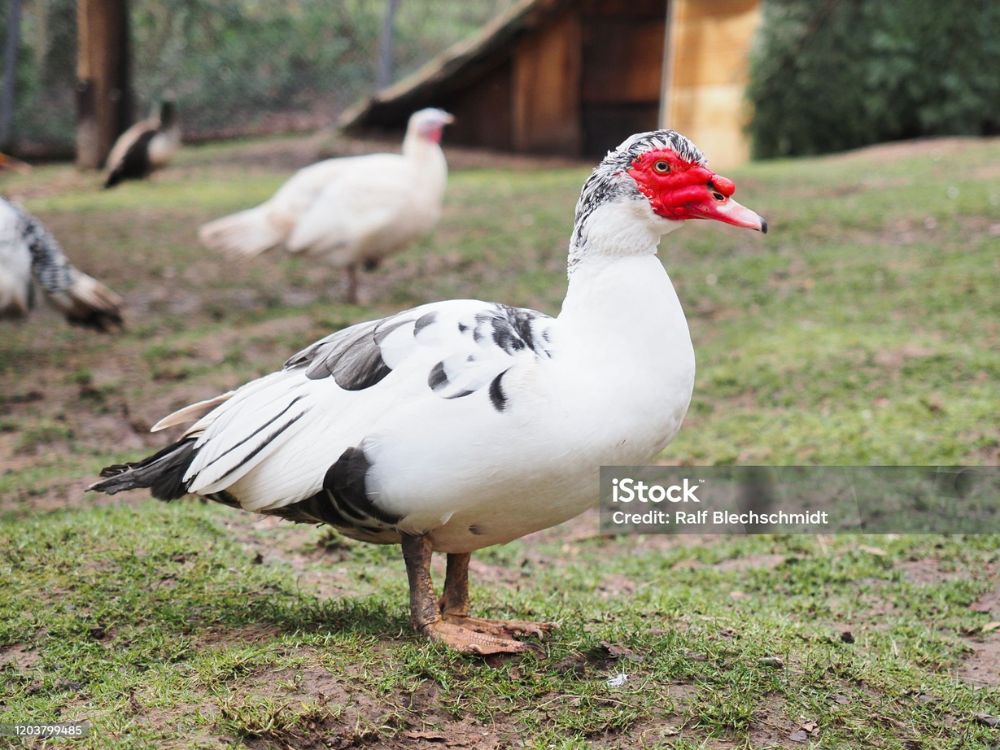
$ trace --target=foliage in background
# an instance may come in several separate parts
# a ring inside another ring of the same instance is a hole
[[[1000,4],[989,0],[910,0],[904,3],[876,3],[859,0],[765,0],[763,25],[752,58],[748,97],[756,113],[749,128],[756,157],[770,157],[831,152],[878,142],[933,135],[956,134],[978,135],[1000,133]]]
[[[374,87],[378,37],[387,0],[289,0],[279,3],[256,0],[134,0],[130,4],[136,117],[141,117],[164,95],[176,97],[188,137],[219,136],[309,128],[331,123],[338,113]],[[22,22],[15,132],[19,143],[68,150],[74,141],[76,21],[74,0],[27,0]],[[471,34],[512,0],[469,0],[460,4],[443,0],[402,0],[396,22],[395,63],[397,77],[405,75],[453,43]],[[0,9],[0,25],[6,9]]]
[[[13,135],[13,142],[50,143],[67,147],[72,144],[75,115],[75,89],[76,17],[75,0],[26,0],[21,15],[21,36],[18,56]],[[6,26],[7,3],[0,3],[0,28]]]

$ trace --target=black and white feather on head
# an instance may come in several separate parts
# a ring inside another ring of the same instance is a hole
[[[634,134],[621,143],[617,148],[609,152],[595,171],[608,170],[613,171],[626,169],[641,154],[654,150],[669,149],[674,151],[678,156],[686,161],[702,165],[706,164],[705,156],[697,146],[685,136],[673,130],[662,129],[654,131]]]
[[[645,200],[635,182],[626,172],[637,158],[648,151],[669,148],[684,160],[701,165],[706,163],[705,156],[697,146],[679,132],[666,129],[633,134],[616,148],[609,152],[594,170],[584,185],[576,207],[575,225],[569,263],[570,271],[580,259],[585,241],[586,223],[591,214],[602,205],[619,200]]]

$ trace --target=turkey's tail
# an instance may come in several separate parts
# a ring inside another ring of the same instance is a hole
[[[221,218],[203,225],[199,231],[199,239],[208,248],[238,257],[254,257],[280,244],[284,239],[284,233],[269,220],[269,206],[263,205]]]
[[[69,323],[106,332],[124,327],[121,311],[122,299],[107,287],[95,279],[81,272],[77,272],[74,280],[67,288],[47,293],[52,304],[59,309]]]
[[[141,488],[149,488],[153,496],[162,500],[173,500],[181,497],[187,493],[187,484],[184,480],[184,475],[195,455],[195,438],[185,438],[136,463],[120,464],[109,466],[103,469],[100,474],[104,479],[90,486],[87,491],[99,491],[110,495],[127,490]]]

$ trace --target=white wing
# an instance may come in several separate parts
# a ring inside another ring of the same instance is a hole
[[[290,227],[300,220],[316,203],[327,186],[336,182],[363,181],[366,174],[397,173],[405,162],[399,154],[373,154],[362,156],[326,159],[301,169],[285,182],[268,202],[270,212],[278,221],[287,222]]]
[[[209,222],[200,228],[199,237],[203,244],[218,251],[237,256],[253,256],[289,241],[298,224],[308,215],[337,214],[340,210],[337,199],[329,200],[321,198],[327,186],[336,183],[350,183],[363,180],[366,174],[399,174],[403,160],[401,156],[390,154],[377,154],[364,156],[328,159],[301,169],[285,182],[271,198],[258,206]],[[308,229],[308,235],[315,238],[315,230]],[[305,243],[295,249],[307,249]],[[378,203],[377,195],[373,202]]]
[[[289,251],[329,255],[334,263],[347,264],[364,257],[368,248],[376,244],[381,248],[394,249],[422,229],[419,222],[405,223],[407,211],[415,202],[413,186],[407,176],[411,171],[408,164],[401,161],[401,165],[392,172],[357,173],[353,171],[334,180],[321,191],[308,210],[300,216],[287,242]]]
[[[291,357],[283,370],[247,384],[202,417],[185,434],[194,440],[194,457],[182,475],[187,491],[204,495],[224,494],[250,511],[276,512],[312,497],[329,486],[334,465],[351,455],[364,457],[363,444],[376,453],[380,448],[364,441],[421,440],[420,435],[397,435],[389,426],[402,414],[424,413],[478,430],[475,421],[501,414],[508,405],[502,380],[506,374],[535,367],[550,356],[551,318],[536,312],[470,300],[459,300],[422,306],[381,320],[359,324],[333,334]],[[401,515],[367,498],[358,501],[369,524]]]

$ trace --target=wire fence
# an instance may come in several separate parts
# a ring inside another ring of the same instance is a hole
[[[134,0],[129,3],[132,86],[136,117],[142,117],[159,100],[172,97],[177,103],[188,141],[310,129],[332,124],[340,112],[375,89],[378,78],[399,79],[513,4],[511,0],[285,0]],[[6,147],[15,153],[55,156],[71,152],[74,143],[77,29],[76,0],[0,0],[0,28],[7,28],[12,9],[20,5],[13,116]]]

